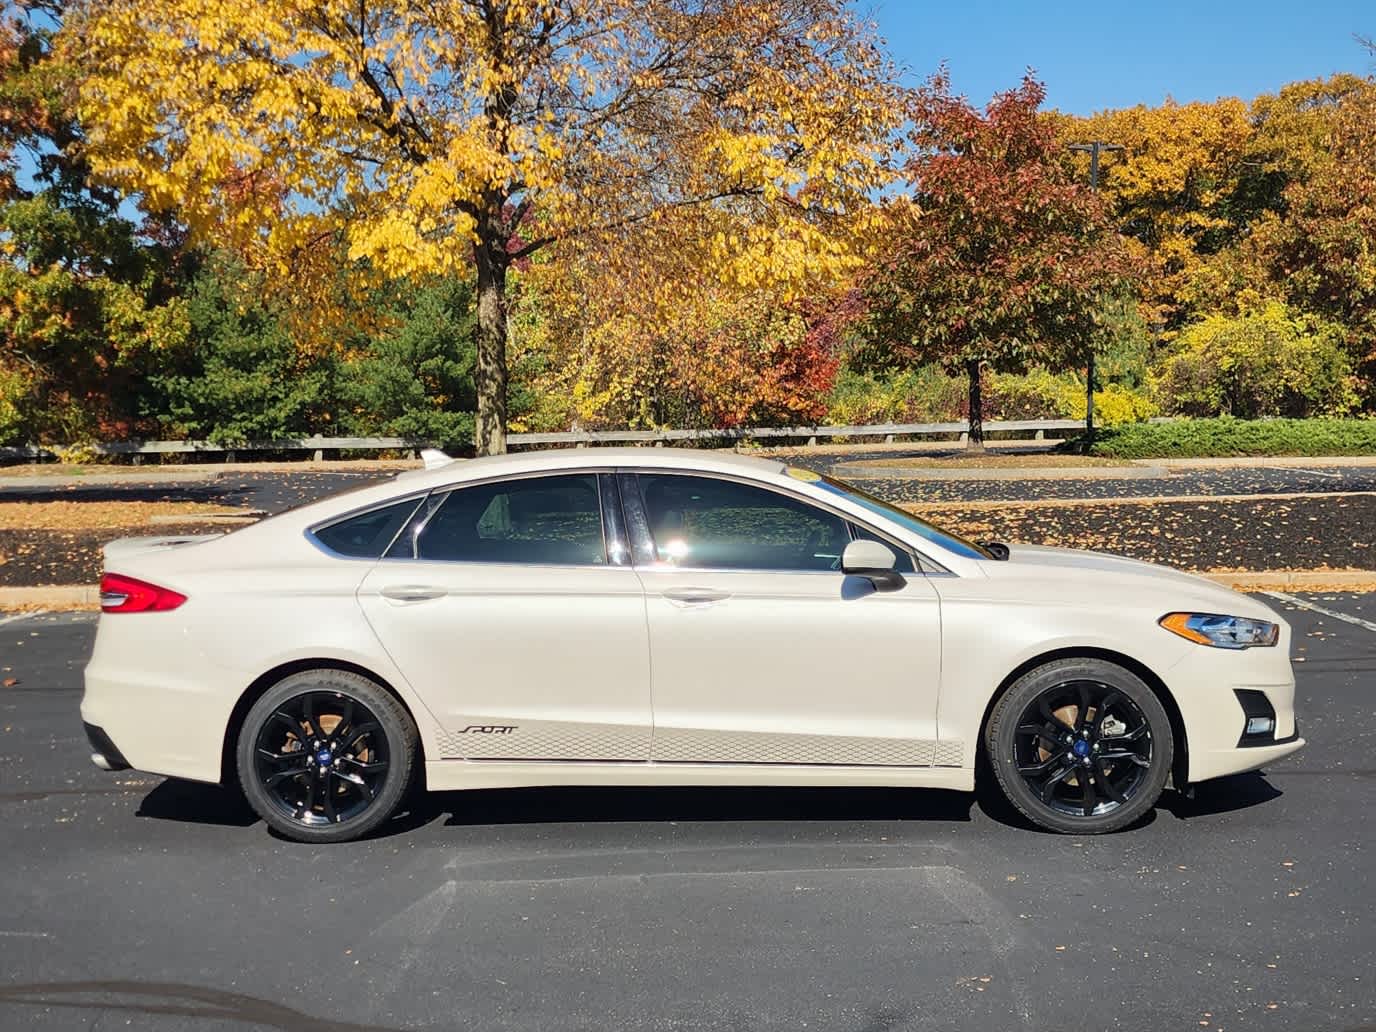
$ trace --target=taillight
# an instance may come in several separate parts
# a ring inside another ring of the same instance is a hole
[[[175,609],[187,600],[185,595],[153,584],[117,574],[105,573],[100,581],[100,596],[102,612],[110,613],[162,612]]]

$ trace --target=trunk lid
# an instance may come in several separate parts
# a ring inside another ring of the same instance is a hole
[[[118,538],[107,543],[102,550],[105,569],[111,570],[128,560],[142,558],[163,553],[171,549],[187,547],[223,538],[221,532],[195,535],[145,536]],[[121,569],[115,572],[126,572]]]

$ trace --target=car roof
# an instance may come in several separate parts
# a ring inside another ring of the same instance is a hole
[[[728,450],[639,447],[577,447],[564,449],[544,449],[467,459],[459,459],[428,469],[407,471],[397,476],[415,487],[455,483],[475,479],[537,471],[595,467],[623,467],[700,470],[761,475],[779,475],[787,467],[779,460],[744,455]]]

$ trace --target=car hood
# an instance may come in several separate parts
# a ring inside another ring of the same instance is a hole
[[[1171,608],[1192,608],[1235,615],[1277,619],[1277,614],[1264,604],[1203,577],[1168,567],[1104,553],[1042,546],[1011,545],[1008,561],[983,563],[989,577],[1012,577],[1045,583],[1048,589],[1057,593],[1079,586],[1091,591],[1094,597],[1103,598],[1106,591],[1118,586],[1135,594],[1158,593],[1168,600]]]

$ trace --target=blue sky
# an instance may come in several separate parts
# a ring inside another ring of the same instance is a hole
[[[947,60],[955,89],[982,104],[994,92],[1015,84],[1030,64],[1048,88],[1048,106],[1079,114],[1140,103],[1157,104],[1169,96],[1180,102],[1238,95],[1246,100],[1288,82],[1346,71],[1366,75],[1376,69],[1376,60],[1353,40],[1354,33],[1376,37],[1376,4],[1369,0],[1193,0],[1154,0],[1081,2],[986,0],[861,0],[857,8],[877,21],[893,57],[918,81]]]

